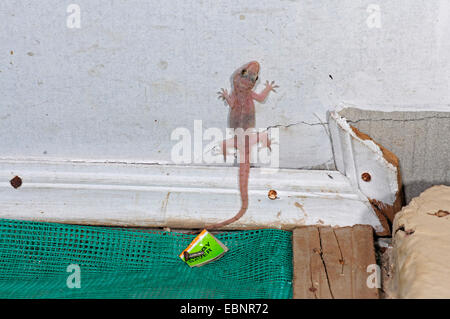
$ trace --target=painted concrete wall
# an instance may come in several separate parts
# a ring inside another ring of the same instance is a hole
[[[450,71],[450,1],[405,0],[277,1],[272,0],[230,1],[129,1],[123,0],[101,1],[76,0],[70,1],[8,1],[0,1],[0,157],[54,158],[150,162],[170,162],[170,151],[175,142],[170,140],[170,134],[177,127],[193,128],[193,120],[202,119],[204,127],[225,128],[228,109],[215,97],[219,87],[230,87],[229,77],[237,67],[250,60],[259,60],[262,66],[258,90],[263,89],[264,80],[275,80],[281,87],[263,104],[257,105],[257,127],[281,125],[280,162],[282,167],[309,168],[332,168],[334,164],[328,135],[316,116],[324,120],[326,111],[342,104],[385,111],[398,110],[427,110],[444,111],[450,109],[449,75]],[[71,2],[80,6],[80,28],[68,28],[66,19],[72,14],[65,11]]]

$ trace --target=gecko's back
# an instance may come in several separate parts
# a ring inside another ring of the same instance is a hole
[[[252,96],[252,91],[258,78],[259,68],[259,62],[253,61],[248,63],[240,68],[234,73],[233,78],[232,104],[230,112],[230,127],[235,129],[240,128],[244,130],[255,127],[255,108]]]

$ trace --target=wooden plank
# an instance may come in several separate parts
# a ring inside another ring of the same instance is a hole
[[[293,299],[312,299],[316,298],[315,287],[312,290],[313,286],[311,276],[311,263],[309,262],[311,253],[310,248],[310,236],[308,227],[302,227],[294,230],[293,233],[293,282]]]
[[[295,228],[293,235],[294,262],[293,295],[293,299],[328,299],[333,297],[329,288],[327,277],[323,261],[321,257],[321,248],[318,228],[314,226]]]
[[[367,266],[376,263],[373,242],[373,229],[368,225],[357,225],[353,227],[332,228],[328,226],[324,227],[310,226],[301,227],[294,230],[293,235],[293,262],[294,266],[293,285],[293,299],[299,299],[316,298],[321,299],[332,298],[343,299],[358,298],[378,298],[378,289],[368,287],[366,283],[368,277]]]
[[[369,288],[367,285],[367,278],[371,274],[367,272],[367,268],[369,265],[376,264],[374,247],[373,242],[373,231],[371,227],[367,225],[357,225],[352,227],[353,231],[352,233],[353,249],[353,276],[354,274],[353,281],[354,282],[353,289],[354,296],[358,298],[365,299],[379,298],[378,288]]]
[[[351,268],[347,265],[344,269],[345,263],[344,265],[345,260],[342,253],[341,244],[338,240],[333,228],[331,227],[320,227],[319,229],[322,246],[322,256],[325,264],[330,285],[330,289],[333,294],[333,298],[342,299],[347,299],[352,297],[351,281],[347,280],[347,279],[351,273]],[[352,231],[349,226],[346,231]]]
[[[343,271],[346,284],[346,288],[347,292],[342,294],[348,296],[348,298],[354,298],[353,289],[353,271],[354,273],[353,266],[354,262],[353,261],[353,252],[352,231],[352,227],[343,227],[341,228],[334,228],[334,234],[336,235],[336,239],[340,246],[343,260]]]

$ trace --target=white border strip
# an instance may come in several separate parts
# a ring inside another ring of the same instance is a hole
[[[65,223],[146,227],[200,228],[206,225],[219,222],[234,216],[240,208],[237,167],[216,167],[105,163],[58,161],[44,161],[0,159],[0,218],[6,218]],[[267,174],[267,169],[252,168],[250,173],[249,192],[250,204],[247,213],[238,221],[226,227],[226,229],[280,228],[289,230],[302,225],[313,225],[352,226],[356,224],[370,224],[378,231],[384,230],[369,203],[356,192],[346,176],[336,171],[322,171],[279,169],[273,174]],[[9,182],[14,176],[19,176],[23,183],[18,189],[13,188]],[[272,188],[277,191],[278,199],[270,200],[267,195]]]

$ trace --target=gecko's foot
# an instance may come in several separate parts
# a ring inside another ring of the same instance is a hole
[[[230,152],[230,149],[234,149],[230,146],[230,141],[224,140],[223,141],[218,143],[215,145],[210,149],[205,151],[205,153],[209,153],[213,156],[223,155],[225,163],[227,159],[227,155],[231,155],[229,154],[236,156],[236,155],[235,151],[234,153]]]
[[[260,143],[261,147],[266,148],[268,148],[271,152],[271,141],[269,137],[267,130],[266,132],[260,133],[258,133],[258,143]]]
[[[268,148],[270,152],[272,151],[271,146],[271,141],[268,137],[267,140],[265,144],[262,145]]]
[[[266,88],[270,89],[269,90],[274,92],[276,93],[278,92],[274,89],[279,87],[277,84],[276,86],[274,81],[271,81],[269,84],[269,81],[266,81],[265,86],[266,84]]]
[[[222,147],[218,144],[216,145],[214,145],[210,150],[211,154],[215,156],[222,154]]]
[[[222,151],[224,159],[225,163],[227,159],[227,150],[231,148],[236,149],[236,137],[228,139],[222,141]]]
[[[217,92],[218,95],[218,99],[223,99],[221,100],[226,101],[229,97],[228,91],[226,89],[222,88],[220,89],[222,90]]]

